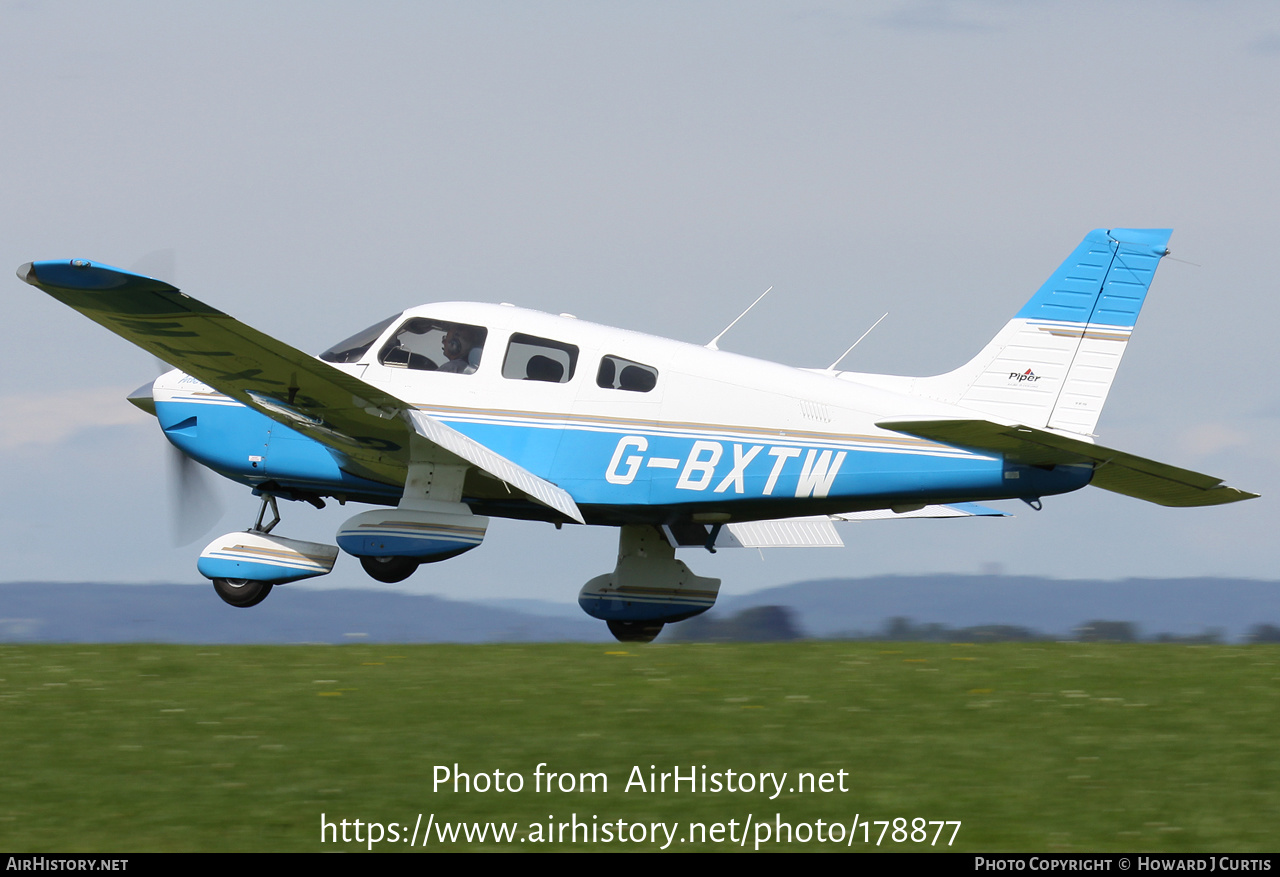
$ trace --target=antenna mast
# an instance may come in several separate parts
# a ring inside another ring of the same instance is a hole
[[[869,328],[839,357],[824,371],[830,373],[834,372],[837,365],[873,330],[889,315],[888,311]]]
[[[772,290],[773,286],[771,285],[746,309],[723,330],[709,342],[704,346],[708,349],[713,350],[719,350],[717,343],[728,331]]]

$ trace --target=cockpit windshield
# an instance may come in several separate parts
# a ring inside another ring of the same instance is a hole
[[[401,316],[402,311],[342,341],[320,354],[320,359],[333,363],[353,363],[359,361],[371,346],[391,324]]]

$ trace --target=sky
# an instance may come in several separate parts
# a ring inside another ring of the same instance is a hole
[[[1280,187],[1280,7],[1266,2],[749,2],[224,2],[213,4],[0,0],[0,265],[68,258],[161,266],[184,291],[302,349],[316,352],[387,315],[426,301],[501,301],[703,344],[769,285],[774,291],[719,343],[722,349],[799,366],[825,367],[885,312],[890,315],[842,365],[863,372],[932,375],[958,366],[980,349],[1093,227],[1172,227],[1175,232],[1097,430],[1102,444],[1214,475],[1263,498],[1225,507],[1171,510],[1095,489],[1047,499],[1041,512],[1012,501],[1012,519],[878,522],[843,526],[845,549],[681,552],[697,574],[722,577],[725,596],[810,578],[929,572],[1036,574],[1065,578],[1207,575],[1277,579],[1280,397],[1272,329],[1280,320],[1273,265]],[[202,582],[194,560],[208,538],[251,525],[258,506],[247,490],[222,482],[223,518],[201,541],[174,547],[166,443],[153,420],[123,398],[158,372],[152,357],[12,277],[1,297],[10,363],[0,374],[0,581]],[[493,520],[483,546],[451,562],[423,567],[403,589],[454,598],[531,597],[572,603],[585,580],[613,568],[617,531]],[[288,504],[278,534],[326,542],[352,510]],[[349,557],[317,587],[373,586]]]

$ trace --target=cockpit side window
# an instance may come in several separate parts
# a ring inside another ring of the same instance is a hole
[[[358,362],[370,347],[392,323],[400,317],[398,313],[342,341],[320,354],[322,360],[333,363],[351,363]]]
[[[419,317],[407,320],[391,337],[379,353],[379,362],[385,366],[418,370],[463,374],[471,374],[479,367],[488,329],[473,325]]]
[[[617,356],[606,355],[601,360],[597,375],[597,385],[601,387],[636,392],[650,392],[656,385],[659,372],[655,368]]]
[[[512,335],[504,361],[502,373],[504,378],[559,383],[565,383],[573,378],[579,349],[574,345],[517,333]]]

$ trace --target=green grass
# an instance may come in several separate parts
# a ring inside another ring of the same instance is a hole
[[[623,646],[571,645],[213,647],[157,646],[0,646],[0,849],[32,852],[364,849],[364,845],[320,843],[320,818],[414,824],[415,819],[517,821],[526,840],[503,849],[567,849],[574,844],[531,846],[530,824],[553,821],[706,822],[781,820],[792,823],[891,819],[962,820],[953,850],[1270,851],[1280,835],[1280,646],[804,644]],[[846,793],[652,793],[623,790],[632,767],[786,772],[848,772]],[[464,772],[520,772],[526,784],[520,793],[432,791],[433,769],[456,762]],[[543,761],[551,772],[606,772],[609,792],[536,793],[533,771]],[[617,851],[656,848],[649,842],[578,847]],[[673,849],[736,849],[729,842],[701,846],[675,842]],[[832,846],[797,843],[766,847],[818,850]]]

